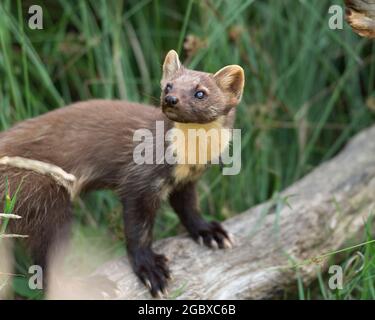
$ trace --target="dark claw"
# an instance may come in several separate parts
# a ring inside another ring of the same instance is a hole
[[[168,281],[171,277],[170,271],[167,265],[168,259],[163,255],[159,255],[154,253],[150,250],[146,251],[133,253],[133,267],[135,272],[140,279],[143,283],[149,290],[153,297],[162,298],[162,292],[166,292],[166,288]]]
[[[204,244],[209,247],[213,249],[217,249],[218,248],[222,249],[231,248],[233,245],[233,237],[229,235],[221,225],[220,223],[213,221],[215,222],[206,223],[202,225],[198,228],[194,232],[193,236],[199,244]]]

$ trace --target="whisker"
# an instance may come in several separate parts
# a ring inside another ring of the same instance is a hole
[[[146,97],[150,99],[153,102],[158,105],[159,105],[160,101],[160,98],[158,97],[156,97],[152,95],[145,92],[142,92],[141,90],[141,94]]]

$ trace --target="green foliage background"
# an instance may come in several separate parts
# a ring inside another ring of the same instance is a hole
[[[4,130],[21,120],[38,115],[75,101],[95,98],[124,99],[158,105],[161,64],[168,49],[176,49],[187,67],[213,72],[228,64],[242,65],[246,75],[246,84],[243,101],[238,108],[236,127],[242,129],[242,170],[238,176],[222,176],[217,168],[211,169],[200,183],[202,209],[208,219],[225,219],[271,197],[308,172],[319,163],[332,157],[354,133],[372,124],[374,118],[371,108],[375,108],[375,42],[358,37],[344,22],[344,30],[331,30],[328,26],[328,7],[333,4],[343,5],[342,1],[302,0],[210,0],[164,1],[160,0],[98,1],[18,1],[2,0],[0,6],[0,129]],[[108,255],[123,254],[122,243],[121,209],[116,198],[109,192],[98,192],[84,197],[76,203],[79,229],[76,233],[77,241],[88,241],[95,246],[104,242],[109,245]],[[375,296],[372,281],[362,276],[358,283],[345,293],[326,294],[317,283],[310,288],[299,287],[298,297],[335,298],[361,297],[370,299]],[[175,234],[182,230],[175,216],[166,205],[157,221],[155,236],[159,238]],[[44,30],[31,30],[28,26],[28,9],[34,3],[43,7]],[[368,246],[369,252],[367,278],[375,270],[371,259],[373,248]],[[25,272],[22,254],[19,254],[19,269]]]

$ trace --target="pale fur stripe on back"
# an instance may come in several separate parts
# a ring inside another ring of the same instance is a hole
[[[58,166],[47,163],[40,161],[25,158],[21,157],[6,157],[0,158],[0,165],[12,166],[13,167],[33,171],[45,175],[49,175],[59,184],[66,188],[72,198],[74,198],[76,189],[75,185],[77,180],[75,176],[69,173],[68,173]]]

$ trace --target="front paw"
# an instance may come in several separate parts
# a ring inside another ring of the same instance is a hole
[[[228,233],[221,225],[219,222],[214,221],[212,222],[206,222],[202,225],[200,225],[195,231],[194,229],[193,237],[198,243],[202,245],[204,244],[209,247],[215,249],[219,248],[222,249],[230,248],[234,245],[234,241],[233,236]]]
[[[166,290],[168,280],[172,279],[171,278],[170,271],[167,264],[168,260],[164,255],[155,254],[152,250],[137,250],[133,255],[132,260],[133,264],[133,268],[138,277],[149,290],[153,297],[158,297],[160,298],[164,295],[168,295],[167,288]]]

